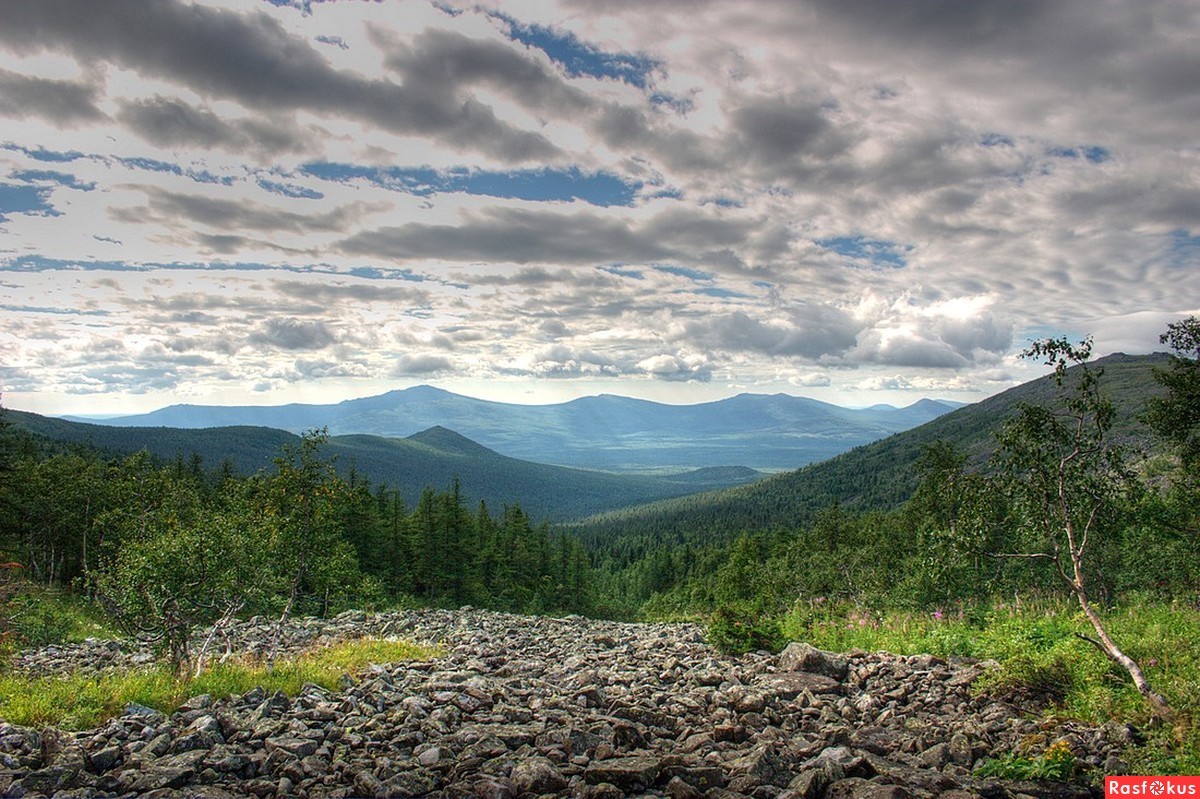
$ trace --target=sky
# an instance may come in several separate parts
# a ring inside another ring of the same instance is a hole
[[[926,396],[974,402],[1046,371],[1017,355],[1040,336],[1094,337],[1097,353],[1155,351],[1166,324],[1200,310],[1200,4],[1192,0],[796,0],[637,0],[335,1],[309,0],[40,0],[5,4],[0,32],[0,389],[4,406],[50,414],[139,412],[175,403],[260,404],[337,401],[425,383],[482,398],[535,404],[606,392],[686,404],[747,392],[799,394],[845,405],[908,404]]]

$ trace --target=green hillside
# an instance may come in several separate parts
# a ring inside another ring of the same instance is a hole
[[[425,487],[444,488],[457,478],[466,497],[475,502],[482,500],[495,509],[518,502],[532,518],[553,521],[567,520],[636,504],[728,486],[758,478],[759,473],[746,469],[706,469],[669,476],[620,475],[534,463],[504,456],[445,428],[437,427],[403,438],[351,435],[331,437],[325,451],[337,460],[338,470],[398,490],[411,507]],[[215,468],[227,461],[238,474],[250,474],[270,466],[284,443],[298,444],[300,437],[288,432],[261,427],[224,427],[197,429],[158,427],[115,427],[74,422],[17,411],[7,411],[12,425],[52,442],[87,446],[117,455],[145,450],[163,460],[200,458],[205,468]]]
[[[968,454],[970,465],[981,468],[994,448],[995,434],[1021,403],[1040,404],[1051,402],[1055,388],[1049,379],[1040,378],[942,416],[920,426],[801,469],[773,476],[750,485],[667,500],[601,515],[580,522],[579,529],[594,540],[631,535],[648,535],[661,538],[682,536],[692,540],[722,540],[739,531],[797,527],[811,522],[818,512],[836,503],[849,510],[884,510],[897,507],[909,498],[916,486],[915,464],[925,446],[939,440],[949,441]],[[1162,390],[1153,378],[1153,369],[1165,367],[1169,359],[1163,354],[1136,356],[1117,354],[1097,360],[1091,367],[1103,367],[1102,386],[1118,409],[1113,440],[1147,452],[1155,445],[1148,429],[1139,418],[1149,397]]]

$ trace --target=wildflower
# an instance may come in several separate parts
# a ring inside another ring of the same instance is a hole
[[[943,617],[943,613],[940,609],[933,612],[932,617],[937,620],[941,620]]]

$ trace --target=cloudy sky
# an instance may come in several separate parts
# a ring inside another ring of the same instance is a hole
[[[1039,372],[1014,356],[1036,336],[1095,334],[1098,351],[1150,352],[1167,323],[1200,307],[1200,6],[1193,0],[822,0],[739,2],[596,0],[321,2],[317,0],[39,0],[4,4],[0,26],[0,381],[5,406],[51,413],[140,411],[176,402],[265,404],[333,401],[426,382],[484,398],[541,403],[604,392],[691,403],[747,391],[796,393],[851,405],[906,404],[926,395],[974,402]]]

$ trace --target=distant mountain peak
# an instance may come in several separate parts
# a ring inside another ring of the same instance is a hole
[[[407,440],[422,444],[445,453],[469,456],[503,457],[494,451],[448,428],[436,425],[425,430],[407,437]]]

